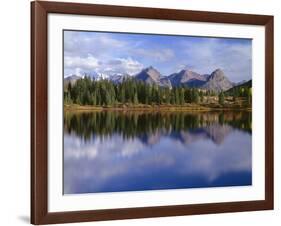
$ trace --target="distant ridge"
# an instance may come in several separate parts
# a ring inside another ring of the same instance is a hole
[[[203,89],[218,92],[227,91],[234,87],[242,86],[247,85],[251,86],[251,80],[247,82],[242,81],[242,82],[236,84],[230,81],[221,68],[215,70],[210,74],[200,74],[191,70],[185,69],[167,76],[163,76],[159,71],[152,66],[149,67],[145,68],[138,73],[134,75],[130,75],[123,73],[118,73],[110,75],[99,73],[94,72],[92,76],[90,76],[92,79],[97,81],[102,80],[109,80],[116,84],[122,83],[126,79],[130,78],[138,80],[150,85],[156,85],[162,87],[166,87],[170,88],[183,86],[183,87]],[[68,84],[69,82],[73,84],[82,77],[76,75],[72,75],[65,78],[63,83]]]
[[[226,93],[231,93],[236,90],[244,87],[245,88],[251,88],[252,86],[252,80],[248,80],[250,81],[247,81],[241,84],[234,86],[231,88],[227,90],[226,89]]]
[[[69,76],[65,78],[64,79],[64,84],[67,85],[70,83],[73,85],[77,80],[83,78],[81,77],[76,75],[73,75]]]

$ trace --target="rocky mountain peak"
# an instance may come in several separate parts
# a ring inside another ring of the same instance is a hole
[[[211,73],[210,77],[208,78],[210,79],[214,79],[221,80],[226,78],[226,77],[223,71],[221,71],[223,70],[219,68],[217,69]]]
[[[155,82],[159,81],[161,76],[161,75],[156,69],[151,66],[149,67],[144,69],[134,77],[138,78],[136,79],[143,80],[151,80]]]
[[[218,92],[225,91],[233,87],[233,83],[229,81],[229,80],[226,76],[222,70],[223,69],[216,69],[216,70],[212,72],[207,81],[207,82],[201,87],[209,90],[212,90]]]
[[[123,73],[118,73],[109,75],[105,74],[97,73],[93,73],[91,76],[92,79],[97,81],[102,79],[106,79],[111,81],[117,84],[122,82],[128,78],[132,78],[146,83],[151,85],[153,84],[159,86],[173,88],[171,87],[176,87],[183,86],[191,88],[197,88],[215,91],[216,92],[220,92],[228,90],[237,85],[236,83],[232,83],[225,74],[223,70],[219,68],[213,71],[210,75],[204,74],[200,74],[189,69],[184,69],[176,73],[174,73],[168,76],[162,76],[160,72],[152,66],[148,66],[150,67],[145,68],[137,74],[133,76]],[[65,84],[70,82],[73,84],[82,77],[74,75],[65,78]]]
[[[144,72],[145,72],[151,77],[156,80],[160,79],[161,75],[159,71],[158,71],[153,67],[151,66],[149,67],[145,69],[144,68]]]
[[[150,67],[144,69],[139,73],[136,76],[135,74],[135,79],[143,81],[148,84],[153,85],[151,84],[155,84],[159,86],[167,87],[171,88],[172,86],[170,80],[166,77],[161,75],[159,71],[154,68],[155,67],[150,66]]]

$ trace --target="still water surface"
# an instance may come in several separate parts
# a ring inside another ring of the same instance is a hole
[[[148,112],[123,112],[106,111],[85,113],[65,112],[64,119],[64,194],[73,194],[103,192],[134,191],[164,189],[169,189],[252,185],[252,156],[251,127],[252,121],[251,112],[216,112],[194,113],[176,112],[170,113]]]

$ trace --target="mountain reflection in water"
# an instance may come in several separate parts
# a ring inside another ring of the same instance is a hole
[[[64,194],[92,193],[97,192],[135,191],[146,190],[190,188],[228,186],[243,186],[252,184],[252,171],[251,112],[239,111],[193,113],[179,112],[132,112],[102,111],[104,112],[77,113],[65,112],[64,119]]]

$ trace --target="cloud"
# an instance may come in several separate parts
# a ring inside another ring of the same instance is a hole
[[[108,54],[107,50],[108,51],[113,51],[119,48],[123,48],[126,44],[126,42],[112,38],[111,38],[109,34],[105,33],[93,32],[83,32],[69,31],[65,31],[64,34],[64,52],[66,56],[77,56],[84,57],[90,54],[96,57],[100,57]]]
[[[114,59],[104,63],[105,67],[105,68],[102,69],[104,73],[112,74],[121,73],[119,72],[131,75],[133,75],[139,72],[144,66],[139,62],[130,58],[116,58]]]
[[[85,57],[75,56],[65,56],[64,59],[64,75],[65,77],[70,75],[73,74],[80,76],[82,76],[85,74],[90,74],[98,68],[100,63],[98,59],[94,57],[90,54],[87,54],[89,55]]]
[[[230,41],[226,41],[223,39],[211,38],[207,38],[203,41],[197,42],[191,42],[185,41],[181,42],[182,49],[187,56],[177,67],[184,66],[203,74],[209,74],[216,69],[219,68],[223,69],[227,76],[233,81],[237,82],[246,79],[250,79],[252,75],[252,52],[251,45],[246,45],[240,42]]]
[[[87,57],[71,56],[66,56],[64,60],[65,66],[64,64],[65,70],[65,77],[70,75],[71,74],[75,74],[79,76],[81,76],[85,74],[89,74],[90,75],[96,73],[101,73],[105,74],[112,75],[120,73],[126,74],[133,75],[139,72],[144,66],[139,62],[130,58],[116,58],[106,61],[100,61],[96,58],[89,54]]]
[[[116,39],[107,33],[93,32],[81,32],[65,31],[64,36],[64,77],[68,76],[72,74],[82,75],[84,74],[103,73],[110,74],[123,73],[131,75],[139,72],[144,66],[138,61],[129,56],[120,57],[131,50],[131,46],[129,42],[124,41]]]
[[[141,49],[136,49],[132,52],[134,53],[145,57],[152,58],[154,60],[160,61],[163,62],[167,61],[171,59],[175,56],[174,51],[171,49],[166,48],[160,49],[145,49],[139,48]]]
[[[99,65],[99,61],[96,58],[89,54],[88,56],[84,58],[77,56],[72,57],[68,56],[67,55],[64,59],[64,63],[65,67],[70,68],[83,68],[87,70],[92,70],[96,69]]]
[[[158,69],[164,75],[168,75],[184,68],[188,68],[202,74],[209,74],[217,68],[223,69],[231,81],[236,82],[243,80],[249,80],[252,76],[252,49],[251,40],[247,39],[213,38],[178,36],[163,36],[137,34],[93,32],[64,31],[64,38],[65,76],[78,72],[81,73],[93,73],[93,70],[103,73],[122,73],[135,74],[143,68],[151,65]]]

